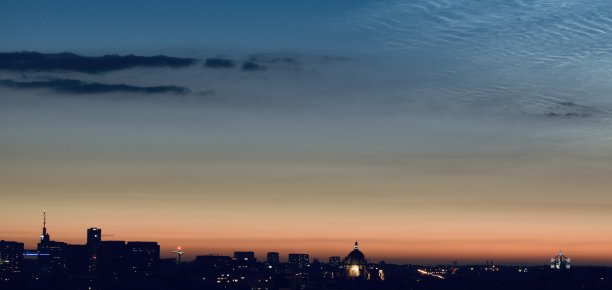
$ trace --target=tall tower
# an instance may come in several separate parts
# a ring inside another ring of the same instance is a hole
[[[100,244],[102,235],[102,231],[100,228],[96,228],[95,227],[87,229],[87,245],[90,246],[97,246]]]
[[[41,243],[45,244],[49,242],[50,240],[50,236],[47,232],[46,225],[46,212],[47,211],[43,210],[43,228],[41,236]]]

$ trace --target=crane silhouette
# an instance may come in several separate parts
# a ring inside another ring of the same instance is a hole
[[[181,259],[182,255],[186,252],[182,251],[182,247],[178,245],[177,250],[173,251],[173,253],[176,253],[178,257],[177,262],[177,264],[180,264],[181,263]]]

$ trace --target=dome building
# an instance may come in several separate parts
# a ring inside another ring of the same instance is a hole
[[[349,253],[344,260],[344,267],[346,275],[349,279],[367,279],[367,261],[363,253],[359,249],[358,243],[355,241],[354,250]]]
[[[558,255],[552,258],[551,259],[551,269],[562,270],[567,270],[571,268],[571,259],[564,255],[562,251],[560,251]]]

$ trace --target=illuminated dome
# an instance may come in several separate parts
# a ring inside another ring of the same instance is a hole
[[[351,279],[358,279],[360,278],[365,279],[367,276],[367,269],[366,271],[367,261],[363,253],[359,250],[358,243],[355,241],[354,250],[349,253],[344,260],[344,266],[346,273],[347,277]]]
[[[366,260],[364,255],[358,248],[358,244],[356,241],[354,250],[349,253],[345,259],[345,263],[347,264],[356,265],[364,265],[366,264]]]

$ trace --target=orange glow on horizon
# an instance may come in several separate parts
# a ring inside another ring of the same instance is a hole
[[[45,171],[35,166],[33,182],[0,176],[0,192],[11,192],[10,198],[3,199],[5,207],[0,213],[0,234],[2,239],[26,242],[27,248],[34,248],[39,239],[42,225],[41,208],[47,209],[47,229],[52,239],[77,244],[85,243],[86,229],[94,225],[117,240],[160,242],[163,257],[172,257],[177,245],[190,251],[184,255],[185,260],[208,254],[232,255],[234,251],[254,251],[261,260],[269,250],[280,252],[283,259],[290,252],[307,253],[322,260],[330,256],[346,256],[357,240],[368,260],[401,263],[448,263],[455,259],[463,263],[493,260],[499,263],[522,263],[545,264],[562,249],[576,265],[595,264],[612,265],[611,197],[605,189],[612,188],[612,180],[606,170],[589,171],[583,175],[574,175],[574,168],[559,166],[545,170],[535,165],[535,173],[487,168],[491,175],[451,172],[426,171],[417,165],[390,171],[349,166],[320,173],[320,169],[282,167],[258,171],[256,166],[232,168],[213,166],[209,168],[178,167],[169,174],[162,169],[158,172],[130,164],[118,171],[101,166],[88,176],[78,176],[79,171],[49,171],[50,177],[35,170]],[[168,191],[181,196],[179,201]],[[163,176],[161,181],[150,176]],[[585,184],[597,184],[590,189]],[[97,170],[107,173],[98,176]]]
[[[458,260],[462,263],[480,263],[486,260],[493,260],[499,264],[514,264],[518,263],[545,264],[561,249],[578,265],[595,264],[611,264],[612,251],[609,240],[590,241],[578,234],[561,242],[548,238],[546,233],[540,233],[536,230],[523,232],[524,239],[513,239],[490,229],[491,238],[476,237],[471,234],[472,230],[455,231],[429,238],[420,238],[434,235],[421,228],[415,227],[412,232],[408,232],[402,235],[400,231],[391,239],[368,239],[363,232],[358,238],[361,249],[371,263],[383,260],[394,263],[431,264],[442,263],[446,264],[453,260]],[[184,257],[187,261],[198,255],[218,254],[231,256],[234,251],[254,251],[259,259],[265,259],[266,252],[272,251],[281,252],[281,259],[294,252],[307,253],[324,261],[331,256],[346,256],[353,248],[355,238],[351,228],[336,231],[337,236],[352,236],[344,239],[328,238],[310,238],[305,235],[298,235],[294,232],[284,233],[295,238],[288,238],[279,233],[274,236],[270,233],[258,235],[251,233],[240,238],[233,238],[231,234],[227,233],[228,238],[210,238],[205,234],[199,235],[183,233],[142,232],[119,231],[108,225],[102,228],[114,233],[113,240],[140,241],[157,241],[161,244],[162,257],[174,257],[173,250],[181,251],[186,246],[191,249]],[[49,228],[52,239],[78,244],[85,243],[85,230],[64,232],[65,228],[54,226]],[[30,231],[32,235],[26,237],[11,230],[12,234],[2,239],[25,241],[28,248],[34,248],[37,241],[35,231]],[[175,247],[168,247],[178,242],[183,245]]]

